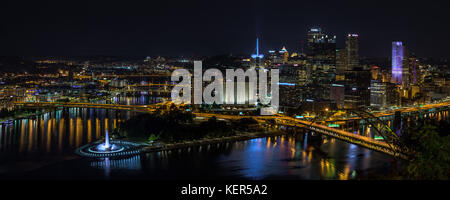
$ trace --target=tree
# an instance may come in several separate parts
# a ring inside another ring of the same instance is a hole
[[[427,122],[423,121],[413,122],[415,124],[404,130],[401,137],[401,142],[410,150],[409,159],[410,159],[406,164],[406,169],[405,171],[407,178],[411,179],[428,180],[449,180],[450,164],[450,137],[448,134],[444,135],[439,133],[438,126],[431,121]],[[445,127],[446,123],[440,127]],[[439,131],[445,131],[444,129]]]
[[[159,139],[159,136],[154,135],[156,134],[151,134],[149,137],[149,141],[152,142]]]

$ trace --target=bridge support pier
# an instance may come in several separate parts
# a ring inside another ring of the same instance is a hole
[[[395,132],[398,136],[401,135],[401,131],[402,121],[401,113],[402,112],[398,111],[396,113],[395,111],[394,122],[394,130]]]

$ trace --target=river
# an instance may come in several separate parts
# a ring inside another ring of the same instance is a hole
[[[48,113],[35,118],[15,120],[12,124],[0,124],[0,179],[143,179],[160,180],[183,179],[303,179],[311,180],[330,179],[366,179],[388,175],[391,170],[392,157],[332,138],[325,138],[320,145],[313,144],[308,139],[308,133],[292,133],[281,136],[260,138],[244,141],[240,141],[201,146],[163,152],[143,153],[136,156],[123,159],[93,159],[81,158],[73,153],[76,148],[87,143],[95,141],[103,137],[107,130],[111,131],[117,126],[118,120],[130,119],[135,113],[121,111],[120,119],[116,119],[117,112],[100,109],[74,109]],[[139,104],[140,100],[126,98],[130,102]],[[142,101],[148,102],[145,96]]]

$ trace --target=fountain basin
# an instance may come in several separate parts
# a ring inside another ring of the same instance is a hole
[[[125,148],[124,146],[113,144],[108,147],[104,144],[99,144],[99,145],[88,148],[88,151],[92,153],[111,153],[120,152],[124,150]]]
[[[142,145],[135,143],[126,141],[116,140],[112,140],[114,141],[109,141],[109,145],[107,145],[101,141],[89,144],[84,145],[75,150],[75,153],[81,156],[86,157],[98,158],[111,157],[132,156],[140,153]]]

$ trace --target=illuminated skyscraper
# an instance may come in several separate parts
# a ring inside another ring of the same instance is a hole
[[[347,59],[346,50],[344,49],[337,49],[336,52],[336,68],[337,74],[341,75],[344,74],[347,69]]]
[[[348,35],[346,39],[346,46],[345,50],[346,55],[347,69],[345,70],[352,70],[357,67],[359,67],[359,44],[358,35],[356,34],[348,34]]]
[[[353,70],[358,67],[359,67],[359,41],[358,37],[360,37],[356,34],[348,34],[345,43],[345,47],[344,49],[336,50],[336,66],[337,74],[342,74],[349,70]]]
[[[410,75],[410,83],[413,84],[418,84],[420,81],[420,72],[418,68],[419,64],[419,61],[415,55],[412,54],[408,56],[408,60]]]
[[[314,61],[317,61],[323,63],[323,62],[330,63],[335,63],[336,40],[336,36],[329,37],[329,36],[323,33],[321,28],[310,28],[312,29],[308,30],[307,37],[307,53],[308,57]]]
[[[327,34],[323,33],[321,28],[309,28],[307,35],[307,55],[306,68],[307,78],[308,82],[313,83],[317,85],[316,90],[321,91],[315,98],[326,100],[329,100],[330,96],[330,89],[332,81],[334,81],[335,77],[336,69],[336,36],[328,36]]]
[[[393,82],[400,85],[401,83],[402,85],[402,75],[403,67],[404,47],[402,43],[403,42],[398,41],[392,43],[392,76]]]
[[[372,107],[385,108],[389,107],[393,105],[397,105],[397,98],[398,94],[396,89],[395,88],[395,84],[387,82],[383,82],[379,80],[371,80],[371,83],[370,88],[371,86],[370,95],[370,104]]]
[[[284,55],[283,56],[283,63],[286,63],[288,61],[289,55],[288,51],[287,51],[285,46],[283,46],[282,51],[281,49],[280,54]]]

